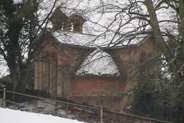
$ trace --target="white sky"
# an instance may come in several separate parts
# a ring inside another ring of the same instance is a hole
[[[0,106],[0,122],[3,123],[83,123],[85,122],[80,122],[76,120],[62,118],[57,116],[47,115],[35,113],[27,112],[23,111],[15,110],[5,108],[1,108]]]

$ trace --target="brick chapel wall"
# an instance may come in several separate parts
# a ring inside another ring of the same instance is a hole
[[[57,93],[55,89],[54,89],[57,85],[57,65],[58,53],[56,49],[55,48],[55,44],[54,46],[53,42],[48,42],[48,44],[44,46],[44,48],[39,54],[36,58],[35,61],[35,81],[34,88],[37,90],[44,91],[50,93],[55,94]]]
[[[145,61],[147,60],[155,54],[156,55],[158,54],[158,50],[155,46],[153,39],[151,37],[147,39],[141,44],[136,45],[132,45],[125,47],[120,47],[104,50],[106,52],[111,55],[113,59],[117,65],[121,75],[122,76],[126,79],[128,83],[132,82],[133,85],[135,85],[137,80],[139,76],[139,72],[141,68],[141,66],[144,62]],[[125,74],[125,77],[124,76]]]
[[[92,48],[77,47],[73,46],[61,45],[59,51],[58,68],[58,73],[60,86],[58,88],[58,94],[56,95],[61,96],[66,98],[70,98],[72,95],[72,83],[73,85],[72,79],[78,69],[84,60],[90,53],[94,51],[94,49]]]
[[[74,75],[83,61],[90,53],[94,51],[94,49],[92,48],[77,47],[61,44],[55,43],[51,40],[44,48],[40,53],[39,56],[37,56],[35,64],[35,89],[45,91],[49,93],[54,96],[65,97],[71,98],[72,94],[71,90],[72,88],[72,83],[71,79]]]
[[[73,79],[73,90],[72,88],[73,98],[72,96],[73,101],[77,102],[78,103],[91,105],[96,106],[102,106],[105,108],[119,110],[119,111],[124,108],[122,106],[121,104],[123,100],[124,96],[123,97],[122,93],[124,90],[124,82],[120,77],[110,76],[112,77],[102,76],[96,76],[92,75],[88,76],[82,76],[84,77],[78,76]]]
[[[101,95],[112,96],[121,95],[121,93],[124,89],[124,84],[120,77],[103,77],[92,75],[90,76],[79,76],[74,78],[73,81],[73,88],[72,90],[73,96],[103,96]]]
[[[158,55],[158,50],[154,43],[153,39],[151,38],[149,38],[145,40],[147,41],[142,42],[142,44],[135,45],[124,47],[113,48],[109,50],[103,50],[106,52],[110,54],[117,65],[121,75],[124,78],[126,78],[126,83],[124,87],[124,92],[128,93],[132,93],[133,91],[133,90],[137,84],[138,81],[139,83],[140,72],[148,72],[148,71],[153,69],[156,65],[157,67],[161,64],[160,63],[159,61],[150,63],[148,66],[147,63],[151,57],[154,57],[154,55]],[[126,107],[130,101],[130,97],[126,96],[122,99],[121,105],[123,106],[121,107]],[[150,68],[149,69],[149,70],[146,69]],[[125,75],[122,75],[123,74]]]

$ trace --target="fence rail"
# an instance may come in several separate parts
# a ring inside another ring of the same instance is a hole
[[[6,107],[6,103],[8,103],[6,102],[18,105],[20,105],[20,104],[14,101],[13,101],[6,99],[6,97],[7,93],[21,96],[33,98],[35,99],[48,100],[63,104],[66,104],[67,106],[66,112],[68,112],[68,109],[69,105],[70,105],[86,108],[98,110],[100,113],[100,123],[103,123],[103,117],[104,117],[103,115],[105,111],[109,112],[113,114],[113,121],[111,122],[114,122],[115,118],[114,119],[114,114],[116,114],[131,118],[146,121],[157,123],[174,123],[172,122],[166,121],[150,118],[140,116],[129,114],[119,112],[115,111],[109,111],[105,110],[102,106],[100,107],[96,107],[85,105],[69,102],[58,100],[46,98],[32,95],[26,94],[21,93],[12,91],[6,90],[6,88],[2,89],[0,89],[0,93],[1,91],[3,96],[2,100],[3,98],[2,105],[4,107]]]

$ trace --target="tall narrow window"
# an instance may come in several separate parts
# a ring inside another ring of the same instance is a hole
[[[65,26],[65,23],[63,22],[62,21],[61,30],[64,30]]]
[[[72,21],[71,26],[71,30],[69,31],[74,31],[74,25]]]

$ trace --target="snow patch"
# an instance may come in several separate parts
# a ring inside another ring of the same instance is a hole
[[[62,118],[57,116],[47,115],[37,113],[33,113],[17,110],[8,109],[4,108],[0,108],[0,112],[1,120],[2,123],[83,123],[76,120]]]

